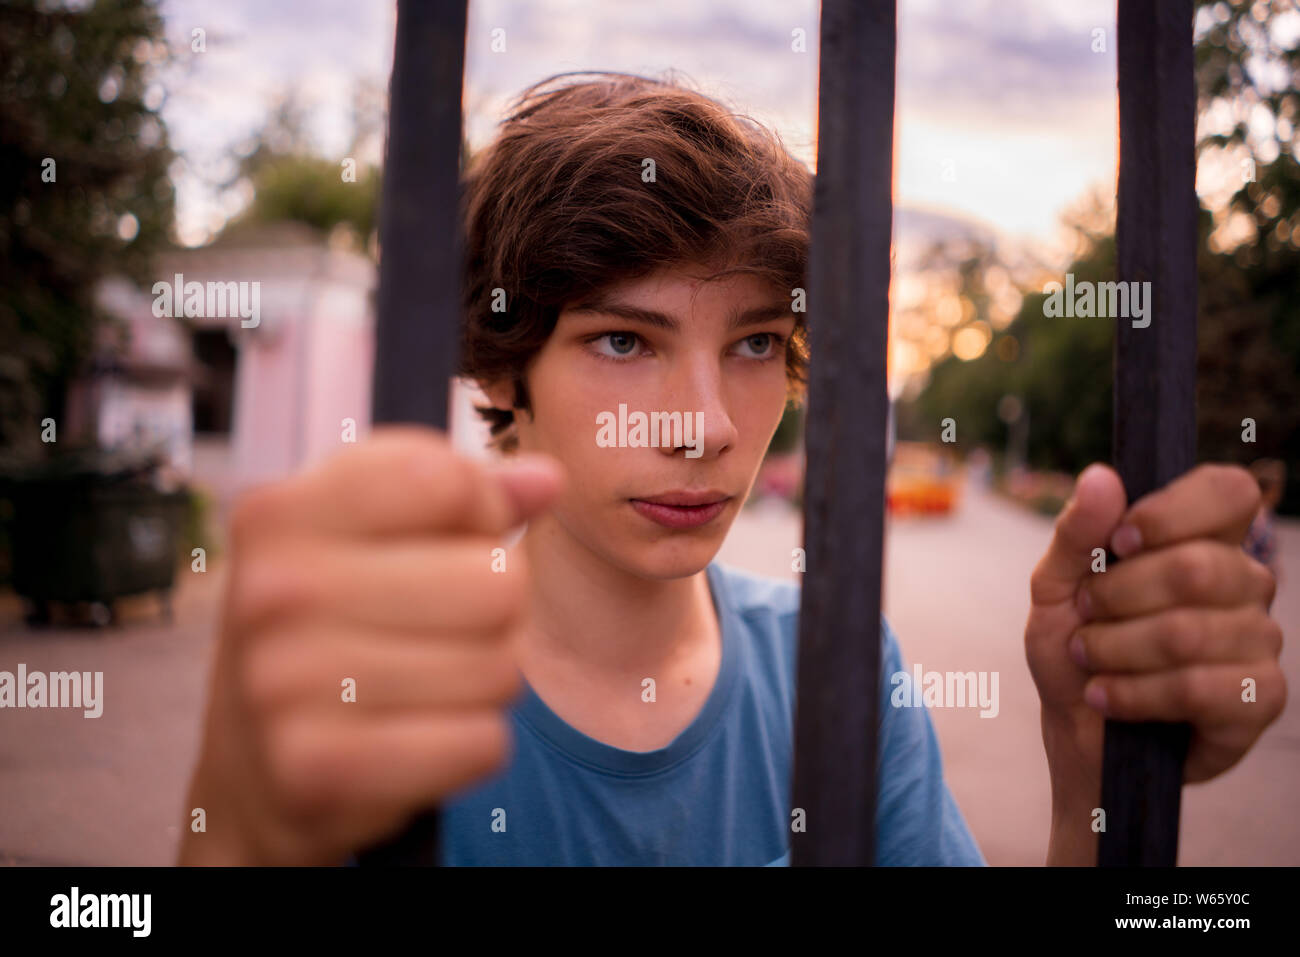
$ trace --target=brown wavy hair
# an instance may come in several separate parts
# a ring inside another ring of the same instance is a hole
[[[626,73],[559,73],[526,89],[511,106],[496,139],[471,160],[461,182],[461,213],[464,232],[460,374],[480,382],[513,381],[515,409],[530,409],[524,371],[552,333],[563,306],[605,286],[689,262],[718,267],[713,276],[752,273],[789,292],[805,286],[812,203],[812,173],[787,152],[776,133],[673,79],[657,80]],[[807,384],[808,345],[805,313],[799,311],[787,351],[788,397],[801,400]],[[513,410],[479,407],[497,446],[508,452],[516,445]],[[642,182],[643,159],[654,159],[655,182]],[[492,311],[495,289],[505,290],[507,311]]]

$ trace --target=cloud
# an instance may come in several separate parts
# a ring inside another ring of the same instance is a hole
[[[900,200],[944,207],[1021,229],[1044,230],[1064,200],[1114,172],[1114,0],[900,0],[898,75]],[[510,100],[529,85],[556,72],[605,69],[657,75],[672,67],[702,90],[776,128],[794,154],[811,162],[817,99],[818,3],[814,0],[606,0],[472,0],[469,7],[466,65],[467,132],[474,146],[489,139]],[[296,87],[313,110],[313,131],[332,149],[350,104],[346,92],[358,77],[387,83],[396,5],[390,0],[163,0],[168,35],[186,48],[193,25],[208,30],[208,53],[196,57],[170,84],[166,116],[175,144],[201,167],[259,126],[278,93]],[[962,174],[954,183],[934,182],[944,161],[951,156]],[[507,53],[490,52],[491,30],[506,29]],[[791,30],[807,30],[807,53],[791,51]],[[1092,29],[1106,29],[1106,53],[1092,53]],[[182,216],[191,202],[190,185],[181,196]]]

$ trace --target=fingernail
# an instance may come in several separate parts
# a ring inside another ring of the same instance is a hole
[[[509,496],[516,508],[530,511],[553,494],[553,490],[562,483],[563,473],[559,466],[548,457],[522,453],[510,458],[490,463],[487,467],[487,472],[494,476]]]
[[[1076,601],[1076,607],[1080,618],[1084,621],[1091,620],[1093,608],[1092,601],[1086,588],[1080,588],[1077,594]]]
[[[1093,463],[1083,470],[1079,475],[1076,482],[1072,497],[1076,499],[1080,497],[1083,488],[1098,481],[1098,476],[1106,470],[1104,465],[1100,463]]]
[[[547,457],[530,453],[518,453],[510,458],[490,462],[487,466],[487,471],[502,481],[512,486],[520,482],[534,481],[536,476],[543,476],[554,480],[560,476],[560,471],[554,461]]]
[[[1139,528],[1130,524],[1123,524],[1113,534],[1111,542],[1111,549],[1117,556],[1122,558],[1131,555],[1141,549],[1142,543],[1142,538]]]
[[[1073,661],[1082,668],[1087,669],[1088,663],[1084,643],[1080,635],[1076,633],[1070,639],[1068,645],[1068,652]]]
[[[1107,699],[1105,689],[1098,683],[1095,682],[1090,684],[1085,688],[1084,695],[1085,702],[1091,707],[1100,712],[1105,712],[1107,707]]]

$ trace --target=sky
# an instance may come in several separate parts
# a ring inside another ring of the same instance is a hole
[[[1060,213],[1092,187],[1113,194],[1116,152],[1114,0],[899,0],[896,203],[928,214],[926,221],[969,220],[1046,253],[1061,248]],[[509,100],[529,84],[559,71],[603,69],[658,75],[671,68],[705,92],[775,128],[793,154],[815,166],[818,7],[812,0],[471,0],[467,36],[465,105],[467,134],[474,148],[486,143]],[[341,156],[347,147],[353,86],[363,79],[383,90],[389,72],[395,11],[392,0],[162,0],[168,36],[183,52],[178,69],[164,80],[168,95],[163,111],[173,145],[185,159],[175,170],[181,240],[202,243],[249,197],[233,192],[220,201],[208,185],[233,172],[232,150],[259,127],[276,96],[293,88],[310,107],[311,133],[320,152]],[[204,30],[205,52],[190,52],[195,28]],[[493,35],[505,38],[505,50],[492,51]],[[380,142],[360,158],[378,161]],[[807,44],[797,51],[796,31],[803,31]]]

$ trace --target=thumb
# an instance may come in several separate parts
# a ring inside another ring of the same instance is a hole
[[[503,461],[495,463],[488,468],[489,474],[493,476],[506,494],[512,510],[510,527],[515,527],[551,504],[557,497],[564,483],[564,471],[556,460],[548,456],[534,453],[518,453]]]
[[[1057,518],[1052,542],[1031,577],[1031,599],[1034,605],[1053,604],[1073,599],[1080,580],[1091,571],[1094,548],[1105,548],[1126,507],[1126,495],[1121,479],[1113,469],[1101,463],[1094,463],[1084,470],[1077,479],[1073,496]]]

